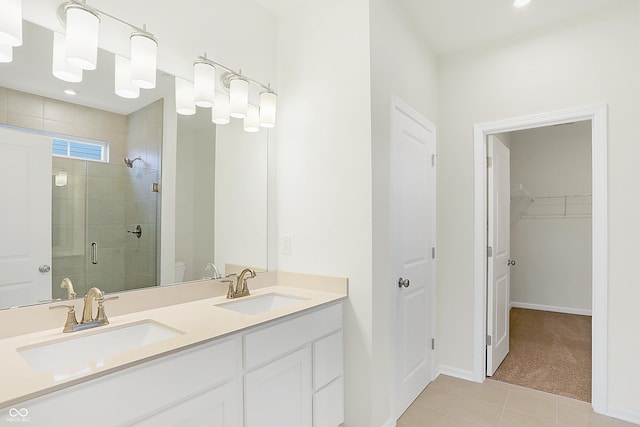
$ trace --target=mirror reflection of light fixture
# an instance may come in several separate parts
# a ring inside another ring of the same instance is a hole
[[[215,95],[215,99],[214,106],[212,110],[212,122],[216,124],[228,124],[230,120],[229,109],[229,96],[224,93],[217,92]]]
[[[259,122],[259,111],[257,106],[252,104],[248,104],[247,113],[246,117],[244,119],[244,130],[247,132],[256,132],[260,129]]]
[[[70,3],[65,7],[66,11],[66,61],[70,64],[85,70],[94,70],[97,66],[98,35],[100,19],[96,13],[84,5],[76,3]]]
[[[259,120],[260,126],[266,128],[271,128],[275,127],[276,113],[277,95],[272,92],[262,92],[260,95]]]
[[[213,107],[214,103],[215,88],[216,70],[214,66],[206,60],[206,54],[205,59],[196,61],[193,66],[194,70],[194,86],[195,104],[200,107],[209,108]]]
[[[8,63],[12,62],[12,57],[13,47],[8,45],[2,44],[0,44],[0,63]]]
[[[247,114],[249,90],[249,82],[241,77],[235,77],[230,80],[230,116],[234,118],[244,118]]]
[[[21,0],[2,0],[2,11],[0,14],[0,44],[14,47],[22,45],[22,4]]]
[[[529,4],[530,2],[530,0],[514,0],[513,7],[517,8],[521,8]]]
[[[144,32],[136,32],[130,35],[131,47],[131,82],[139,88],[148,89],[152,89],[156,87],[156,74],[157,52],[158,42],[151,34]]]
[[[81,82],[83,77],[83,70],[66,62],[66,45],[65,36],[62,34],[54,32],[53,54],[52,67],[52,74],[57,78],[64,81],[74,83]]]
[[[131,75],[132,73],[131,61],[127,58],[123,57],[119,55],[115,55],[115,93],[122,98],[133,99],[140,97],[140,88],[132,83]]]
[[[60,187],[66,186],[68,181],[68,176],[66,171],[58,171],[55,176],[55,186]]]
[[[175,82],[176,112],[181,115],[192,115],[196,114],[196,110],[194,98],[194,87],[193,83],[184,79],[175,76]]]

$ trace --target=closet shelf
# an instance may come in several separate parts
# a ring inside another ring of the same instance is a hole
[[[592,211],[592,196],[589,192],[582,194],[546,195],[535,196],[533,201],[519,216],[520,219],[539,219],[562,218],[590,218]]]
[[[535,200],[534,196],[521,184],[515,184],[510,186],[511,210],[511,217],[510,226],[513,227],[521,217],[521,216],[527,209]]]

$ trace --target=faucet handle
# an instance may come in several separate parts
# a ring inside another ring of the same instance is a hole
[[[227,283],[228,285],[228,290],[226,298],[229,299],[235,298],[234,297],[234,286],[233,288],[234,281],[229,279],[224,279],[220,281],[223,283]]]
[[[115,295],[117,296],[103,297],[98,299],[98,307],[96,321],[101,323],[102,324],[109,324],[109,322],[107,316],[106,316],[103,303],[107,301],[116,300],[114,299],[119,299],[119,296]]]
[[[75,309],[74,305],[61,304],[61,305],[50,306],[49,308],[50,310],[66,308],[68,309],[67,318],[62,332],[74,332],[74,327],[78,324],[75,313]]]

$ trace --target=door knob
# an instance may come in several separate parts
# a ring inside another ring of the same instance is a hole
[[[514,260],[508,260],[508,266],[514,266],[516,265],[516,261]]]
[[[52,268],[48,265],[40,265],[38,268],[39,272],[42,273],[48,273],[51,269]]]
[[[403,279],[401,276],[398,280],[398,287],[400,288],[404,287],[406,288],[410,286],[410,280],[408,279]]]

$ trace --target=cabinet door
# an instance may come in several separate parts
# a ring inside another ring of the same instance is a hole
[[[202,393],[167,409],[156,413],[139,422],[131,424],[138,427],[175,426],[187,426],[230,427],[241,427],[238,410],[238,392],[235,382],[229,382]]]
[[[245,389],[245,427],[281,427],[285,426],[312,427],[312,387],[311,354],[310,345],[293,353],[255,370],[245,375],[244,381]]]

